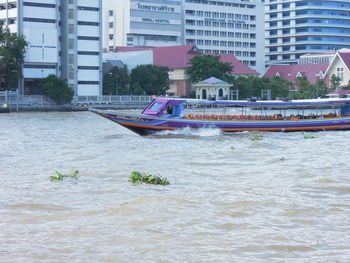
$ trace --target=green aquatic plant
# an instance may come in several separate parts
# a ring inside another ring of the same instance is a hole
[[[317,138],[315,136],[311,135],[306,135],[305,134],[304,139],[312,139]]]
[[[257,134],[255,135],[253,135],[249,138],[253,141],[260,140],[263,140],[263,135]]]
[[[60,181],[64,179],[66,177],[72,178],[73,179],[77,179],[78,177],[79,171],[77,170],[75,170],[69,174],[63,174],[57,171],[55,171],[55,175],[54,176],[50,176],[50,179],[53,181]]]
[[[155,184],[166,185],[170,184],[170,183],[166,177],[163,177],[155,175],[150,174],[142,173],[138,171],[132,171],[129,177],[129,181],[133,183],[142,183]]]

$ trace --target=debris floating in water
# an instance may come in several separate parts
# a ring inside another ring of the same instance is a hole
[[[74,179],[78,179],[79,170],[75,170],[69,174],[65,174],[67,175],[61,173],[57,171],[56,171],[54,176],[50,176],[50,179],[53,181],[60,181],[64,179],[66,177],[68,177]]]
[[[142,173],[138,171],[132,171],[129,177],[129,181],[133,183],[142,183],[155,184],[166,185],[170,184],[170,183],[166,177],[163,177],[150,174]]]
[[[257,134],[250,137],[250,139],[254,141],[258,140],[262,140],[263,139],[263,135]]]

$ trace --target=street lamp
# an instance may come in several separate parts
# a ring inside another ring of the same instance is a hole
[[[290,98],[291,87],[291,83],[290,79],[291,75],[292,74],[288,73],[288,92],[289,90],[288,95]]]
[[[116,81],[115,79],[116,91],[116,96],[118,93],[118,84],[117,71],[115,74]],[[110,71],[109,74],[112,78],[113,74],[112,71],[111,73]],[[110,93],[111,95],[111,92]]]
[[[319,74],[315,74],[316,78],[316,98],[320,97],[319,96]]]

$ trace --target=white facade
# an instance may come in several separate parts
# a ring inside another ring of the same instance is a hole
[[[260,0],[204,0],[105,0],[103,10],[103,47],[106,52],[113,51],[116,46],[171,46],[185,44],[196,44],[202,53],[233,54],[243,63],[261,73],[265,71],[265,56],[263,52],[264,48],[264,3]]]
[[[113,0],[105,0],[103,8],[103,37],[104,35],[103,46],[104,50],[111,51],[117,46],[170,46],[182,44],[182,17],[181,0],[121,0],[117,1]]]
[[[261,0],[248,0],[244,1],[238,0],[183,0],[184,8],[184,30],[185,44],[196,44],[200,51],[204,53],[227,54],[233,54],[243,63],[261,73],[265,72],[264,37],[264,5]]]
[[[25,61],[23,67],[23,80],[21,84],[21,91],[25,94],[35,94],[38,90],[38,80],[46,77],[50,74],[54,74],[67,80],[68,85],[75,91],[75,95],[101,95],[102,75],[101,69],[102,53],[101,24],[102,18],[101,5],[101,0],[24,0],[13,1],[5,0],[0,0],[0,20],[9,26],[10,31],[24,36],[28,44],[25,56]]]

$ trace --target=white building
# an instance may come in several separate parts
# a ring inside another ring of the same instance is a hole
[[[139,47],[150,46],[155,47],[194,44],[204,53],[225,54],[233,54],[243,63],[261,73],[265,72],[264,38],[264,3],[260,0],[136,0],[105,0],[103,10],[103,47],[105,51],[113,51],[116,46],[135,46]]]
[[[185,44],[196,44],[200,51],[204,53],[227,54],[232,54],[243,63],[261,73],[265,72],[264,37],[264,5],[261,0],[183,0],[184,10],[184,32]]]
[[[181,0],[105,0],[103,5],[103,48],[107,51],[111,51],[117,46],[169,46],[182,44],[182,17]]]
[[[101,6],[101,0],[20,0],[16,1],[10,0],[0,0],[0,20],[9,28],[12,33],[23,35],[29,44],[25,56],[25,61],[23,67],[23,78],[20,85],[21,92],[25,94],[35,94],[39,92],[38,87],[38,80],[46,77],[50,74],[54,74],[67,80],[68,85],[74,90],[76,95],[97,95],[101,94],[102,75],[101,68],[102,55],[101,26],[102,17]]]

